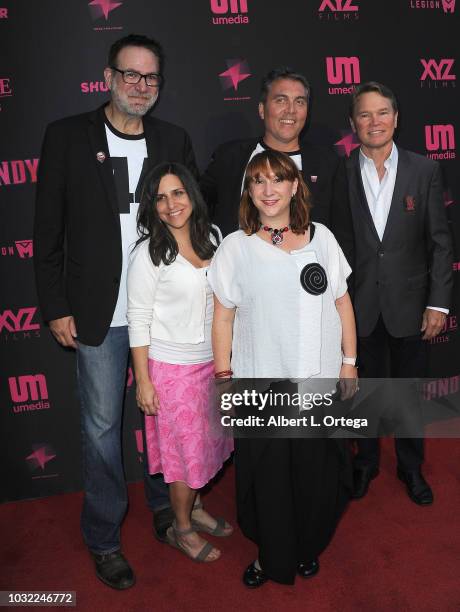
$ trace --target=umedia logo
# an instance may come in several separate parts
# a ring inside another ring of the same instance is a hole
[[[333,85],[344,84],[350,85],[347,87],[329,87],[328,92],[330,95],[343,94],[351,94],[354,88],[354,84],[360,83],[360,63],[359,58],[355,56],[349,57],[326,57],[326,70],[328,82]]]
[[[33,159],[16,160],[0,162],[0,186],[23,184],[29,182],[34,184],[37,180],[37,172],[39,160],[37,157]]]
[[[434,159],[455,159],[455,134],[454,127],[451,123],[446,125],[425,125],[425,137],[427,153],[427,157]]]
[[[33,375],[24,375],[16,377],[9,377],[8,380],[10,392],[10,396],[13,403],[12,409],[15,414],[20,413],[45,409],[49,409],[50,405],[48,401],[48,392],[46,378],[43,374],[37,374]]]
[[[92,81],[88,82],[81,82],[80,87],[82,93],[96,93],[107,92],[108,88],[104,81]]]
[[[219,74],[222,88],[225,91],[233,88],[237,93],[239,84],[251,76],[250,70],[248,64],[245,60],[237,59],[232,59],[230,60],[226,60],[227,70]],[[251,97],[230,97],[228,98],[224,98],[224,100],[249,100]]]
[[[430,88],[437,88],[439,81],[442,87],[455,86],[456,76],[453,72],[454,58],[445,58],[438,61],[432,58],[428,59],[421,58],[420,61],[422,65],[423,69],[420,79],[421,87],[426,86]]]
[[[247,0],[210,0],[211,11],[213,14],[212,23],[215,25],[222,25],[245,24],[249,23],[249,17],[247,16],[248,10],[248,4]]]
[[[343,21],[350,20],[357,20],[359,17],[359,7],[357,3],[352,0],[322,0],[318,10],[318,16],[320,20],[336,21],[343,20]]]

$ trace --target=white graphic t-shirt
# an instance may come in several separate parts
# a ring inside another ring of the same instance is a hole
[[[128,261],[129,255],[138,237],[136,229],[136,218],[139,205],[140,193],[140,179],[143,168],[147,161],[147,151],[145,138],[143,134],[133,136],[120,133],[111,125],[106,123],[106,132],[109,152],[113,169],[120,219],[123,259],[118,298],[111,325],[115,327],[127,325],[127,293],[126,282]]]

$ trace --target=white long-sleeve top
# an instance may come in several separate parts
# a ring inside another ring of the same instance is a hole
[[[149,244],[146,240],[136,248],[131,255],[128,271],[128,317],[130,347],[149,346],[149,357],[172,363],[196,363],[212,359],[210,336],[210,330],[212,319],[212,292],[207,281],[206,274],[207,268],[196,268],[179,253],[172,264],[155,266],[151,260],[149,252]]]

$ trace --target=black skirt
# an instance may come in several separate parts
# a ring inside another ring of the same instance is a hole
[[[271,579],[284,584],[294,584],[298,562],[313,560],[327,547],[349,499],[352,485],[351,458],[348,441],[335,439],[284,439],[235,439],[235,461],[238,522],[244,534],[259,546],[259,562],[263,570]]]

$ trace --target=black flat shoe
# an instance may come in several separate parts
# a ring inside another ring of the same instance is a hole
[[[424,478],[420,470],[408,471],[404,471],[398,467],[397,470],[397,477],[405,484],[408,495],[413,502],[419,505],[429,505],[433,503],[433,494],[431,488]]]
[[[297,571],[298,575],[304,578],[310,578],[314,576],[318,573],[320,568],[318,559],[314,559],[311,561],[305,562],[301,562],[298,564]]]
[[[351,496],[354,499],[360,499],[366,495],[371,481],[379,475],[379,469],[375,466],[367,466],[359,468],[355,467],[353,471],[353,478],[354,484],[353,492]]]
[[[93,557],[95,562],[96,572],[97,577],[104,583],[112,588],[119,590],[127,589],[134,585],[135,581],[135,576],[129,564],[122,554],[120,550],[106,554],[97,554],[93,553]]]
[[[243,582],[247,587],[252,588],[257,588],[261,586],[269,579],[267,575],[262,571],[255,567],[255,562],[252,562],[245,571],[242,578]]]

